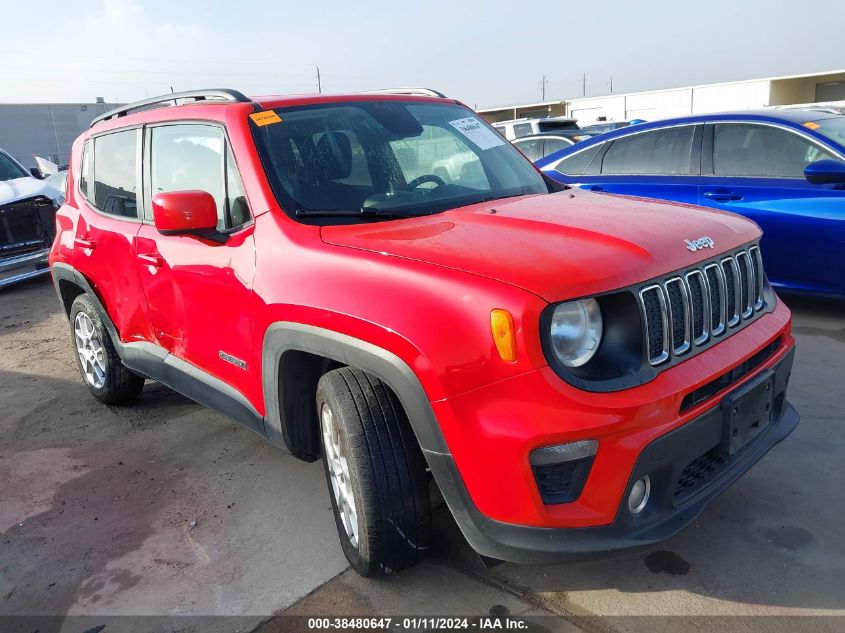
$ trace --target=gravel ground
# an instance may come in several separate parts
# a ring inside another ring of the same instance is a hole
[[[80,379],[70,348],[69,328],[49,281],[36,279],[0,293],[0,615],[55,615],[60,629],[85,631],[71,616],[164,615],[240,617],[157,625],[157,630],[250,630],[272,614],[515,614],[543,616],[541,629],[655,630],[656,622],[647,618],[592,620],[593,616],[683,616],[660,620],[675,630],[695,627],[695,615],[845,615],[845,538],[845,471],[842,467],[845,377],[845,320],[843,304],[791,300],[799,348],[788,397],[803,416],[798,430],[709,508],[693,527],[653,551],[609,561],[576,565],[537,567],[503,565],[487,571],[467,548],[448,515],[437,512],[435,551],[425,563],[401,575],[378,581],[363,580],[348,571],[338,545],[320,463],[306,464],[282,454],[254,434],[152,382],[131,407],[105,407],[90,397]],[[284,617],[264,622],[260,631],[284,630]],[[763,621],[790,631],[797,621],[780,619]],[[844,621],[816,619],[822,628]]]

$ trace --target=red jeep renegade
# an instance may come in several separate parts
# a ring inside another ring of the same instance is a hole
[[[244,424],[287,452],[307,461],[323,458],[341,545],[353,568],[367,577],[399,570],[416,562],[429,547],[429,472],[471,547],[486,557],[517,562],[543,563],[646,546],[673,535],[798,425],[798,413],[784,400],[794,352],[789,310],[775,297],[762,269],[757,225],[734,215],[676,204],[558,188],[467,106],[429,90],[248,99],[234,90],[179,93],[133,104],[103,115],[74,143],[65,204],[57,214],[57,234],[50,258],[54,283],[71,324],[73,344],[86,387],[102,402],[116,405],[136,396],[151,378]]]

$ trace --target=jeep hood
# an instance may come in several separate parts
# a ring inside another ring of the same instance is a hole
[[[24,177],[8,180],[0,180],[0,206],[36,196],[44,196],[48,198],[59,206],[63,201],[63,196],[59,191],[45,182],[32,177]]]
[[[590,295],[634,284],[693,264],[758,238],[761,230],[754,223],[739,216],[676,203],[596,193],[575,189],[554,194],[525,196],[469,206],[434,215],[379,223],[322,227],[321,234],[325,243],[416,260],[496,279],[529,291],[550,302]],[[705,237],[711,238],[716,246],[691,252],[684,241]]]

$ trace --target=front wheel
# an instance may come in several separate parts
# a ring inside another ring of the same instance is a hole
[[[337,528],[343,551],[354,570],[364,577],[380,576],[409,567],[418,561],[429,547],[430,529],[430,505],[425,462],[402,407],[393,392],[380,380],[358,369],[345,367],[327,373],[320,379],[317,390],[317,410],[319,415],[325,468]]]
[[[124,366],[95,305],[88,295],[82,294],[77,297],[72,304],[70,316],[73,343],[79,369],[85,383],[93,396],[105,404],[120,404],[136,398],[143,388],[145,380]]]

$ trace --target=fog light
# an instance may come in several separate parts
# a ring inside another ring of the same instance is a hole
[[[637,480],[632,487],[629,495],[628,504],[629,509],[632,514],[638,514],[644,509],[648,502],[650,494],[650,477],[647,475]]]

